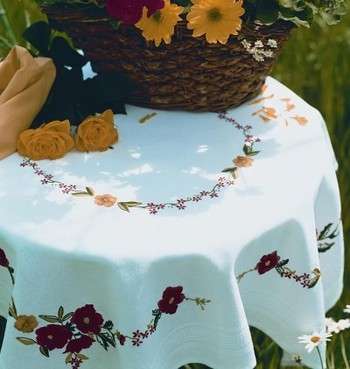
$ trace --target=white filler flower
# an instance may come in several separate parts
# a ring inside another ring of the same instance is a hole
[[[322,343],[325,342],[330,341],[331,334],[327,333],[322,334],[317,332],[315,332],[311,335],[305,335],[298,337],[299,343],[303,343],[307,345],[305,345],[306,350],[310,353],[311,352]]]
[[[350,314],[350,305],[346,305],[345,310],[344,308],[344,312]]]

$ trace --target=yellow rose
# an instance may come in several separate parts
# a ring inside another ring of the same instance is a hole
[[[29,316],[25,315],[21,315],[16,318],[15,327],[17,330],[23,333],[29,333],[33,332],[36,327],[38,326],[38,322],[35,316],[31,315]]]
[[[76,149],[83,152],[106,151],[111,145],[115,144],[118,140],[118,133],[114,125],[113,113],[112,110],[108,110],[103,113],[97,116],[93,116],[88,118],[82,122],[79,126],[77,131],[76,142]]]
[[[237,156],[233,161],[233,162],[236,166],[240,168],[244,167],[248,167],[252,166],[254,160],[252,158],[245,156]]]
[[[49,159],[53,160],[61,158],[68,152],[72,150],[74,146],[74,141],[70,133],[70,124],[68,120],[64,121],[54,121],[44,125],[36,129],[29,129],[22,132],[17,141],[17,150],[20,155],[28,157],[34,160],[38,160]]]

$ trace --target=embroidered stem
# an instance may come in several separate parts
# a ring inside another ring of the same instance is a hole
[[[256,271],[256,268],[252,268],[252,269],[246,271],[240,274],[235,278],[237,278],[237,282],[240,283],[241,281],[245,276],[246,275],[249,273]]]

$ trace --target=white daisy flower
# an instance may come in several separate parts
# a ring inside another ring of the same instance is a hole
[[[344,308],[344,312],[350,314],[350,305],[346,305],[345,310]]]
[[[311,352],[322,343],[329,341],[330,341],[331,334],[327,333],[323,333],[323,334],[316,332],[312,333],[314,334],[309,335],[305,335],[298,337],[299,343],[303,343],[307,345],[305,345],[306,350],[310,353]]]
[[[343,331],[350,328],[350,319],[342,319],[338,321],[337,324],[339,332]]]
[[[326,322],[325,320],[326,325],[326,329],[327,333],[331,334],[333,333],[337,333],[338,328],[338,324],[337,323],[333,318],[326,318]]]

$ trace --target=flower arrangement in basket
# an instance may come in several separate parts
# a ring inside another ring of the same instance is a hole
[[[291,30],[295,25],[309,26],[316,17],[330,24],[336,23],[344,12],[344,0],[141,0],[37,0],[54,28],[65,31],[72,37],[76,47],[83,49],[86,55],[92,62],[94,70],[98,72],[122,72],[134,81],[135,87],[128,102],[138,105],[166,109],[178,109],[202,111],[221,111],[240,104],[257,94],[262,86]]]

